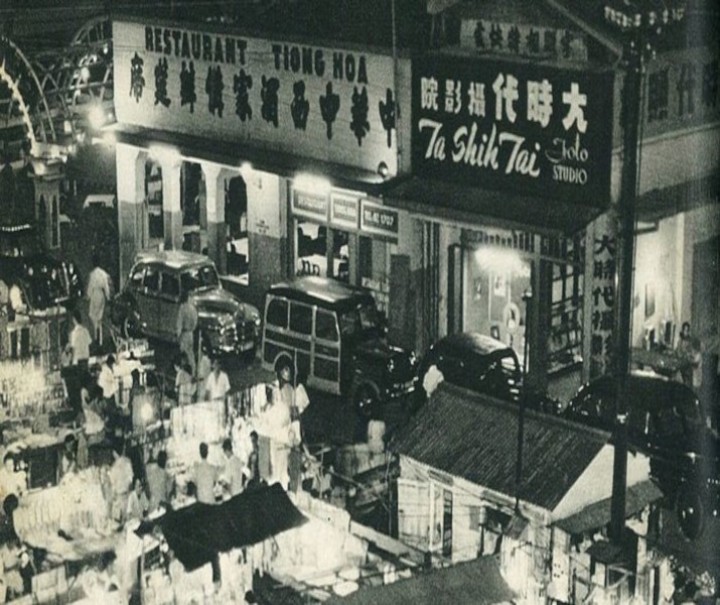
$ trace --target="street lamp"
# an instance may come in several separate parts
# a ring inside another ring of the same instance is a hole
[[[623,157],[620,200],[618,210],[618,223],[619,253],[617,277],[618,282],[614,340],[615,348],[614,371],[616,379],[616,415],[614,431],[614,452],[613,487],[611,505],[611,537],[616,543],[620,542],[624,527],[627,472],[627,379],[630,373],[630,364],[634,250],[638,169],[639,124],[641,117],[642,75],[646,54],[653,54],[653,44],[661,34],[665,25],[683,20],[684,14],[684,0],[608,0],[603,8],[606,20],[620,29],[626,37],[623,56],[625,71],[621,118],[623,131]]]

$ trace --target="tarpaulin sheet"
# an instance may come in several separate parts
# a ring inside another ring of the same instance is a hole
[[[301,526],[307,519],[293,504],[280,484],[248,490],[220,504],[214,505],[197,503],[185,508],[167,513],[151,523],[145,523],[137,530],[140,534],[151,531],[154,526],[159,526],[175,555],[189,572],[211,561],[217,553],[258,543],[289,529]]]

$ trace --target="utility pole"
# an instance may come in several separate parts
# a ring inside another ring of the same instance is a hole
[[[649,38],[658,36],[663,25],[671,21],[680,21],[684,16],[683,0],[674,0],[675,7],[658,11],[657,3],[646,0],[609,0],[605,8],[605,17],[626,32],[627,38],[623,56],[625,70],[622,97],[623,160],[621,178],[621,194],[617,212],[618,230],[617,300],[614,328],[614,363],[616,414],[613,436],[614,455],[610,535],[615,544],[620,544],[625,523],[628,444],[627,418],[628,411],[627,385],[631,367],[632,311],[635,231],[638,184],[638,166],[639,126],[641,115],[643,69],[646,52],[653,51],[647,44]]]

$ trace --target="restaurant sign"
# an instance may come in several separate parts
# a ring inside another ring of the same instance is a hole
[[[395,133],[397,106],[392,56],[339,47],[330,47],[245,36],[229,30],[225,32],[166,26],[157,24],[116,21],[113,25],[113,38],[123,42],[114,47],[114,99],[118,122],[240,144],[249,143],[263,148],[346,165],[376,172],[379,164],[385,162],[391,175],[397,172],[396,139]]]
[[[548,65],[480,58],[434,55],[415,62],[413,69],[413,131],[412,138],[413,172],[418,175],[483,187],[574,201],[604,207],[609,203],[612,136],[613,72],[578,71]]]
[[[398,242],[399,222],[399,215],[398,211],[378,204],[367,199],[361,200],[360,223],[360,232],[365,233],[372,234],[384,237],[393,242]]]

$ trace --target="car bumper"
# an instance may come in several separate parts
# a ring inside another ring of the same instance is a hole
[[[393,399],[412,393],[416,390],[418,382],[417,377],[402,383],[395,383],[386,390],[386,395],[388,399]]]

